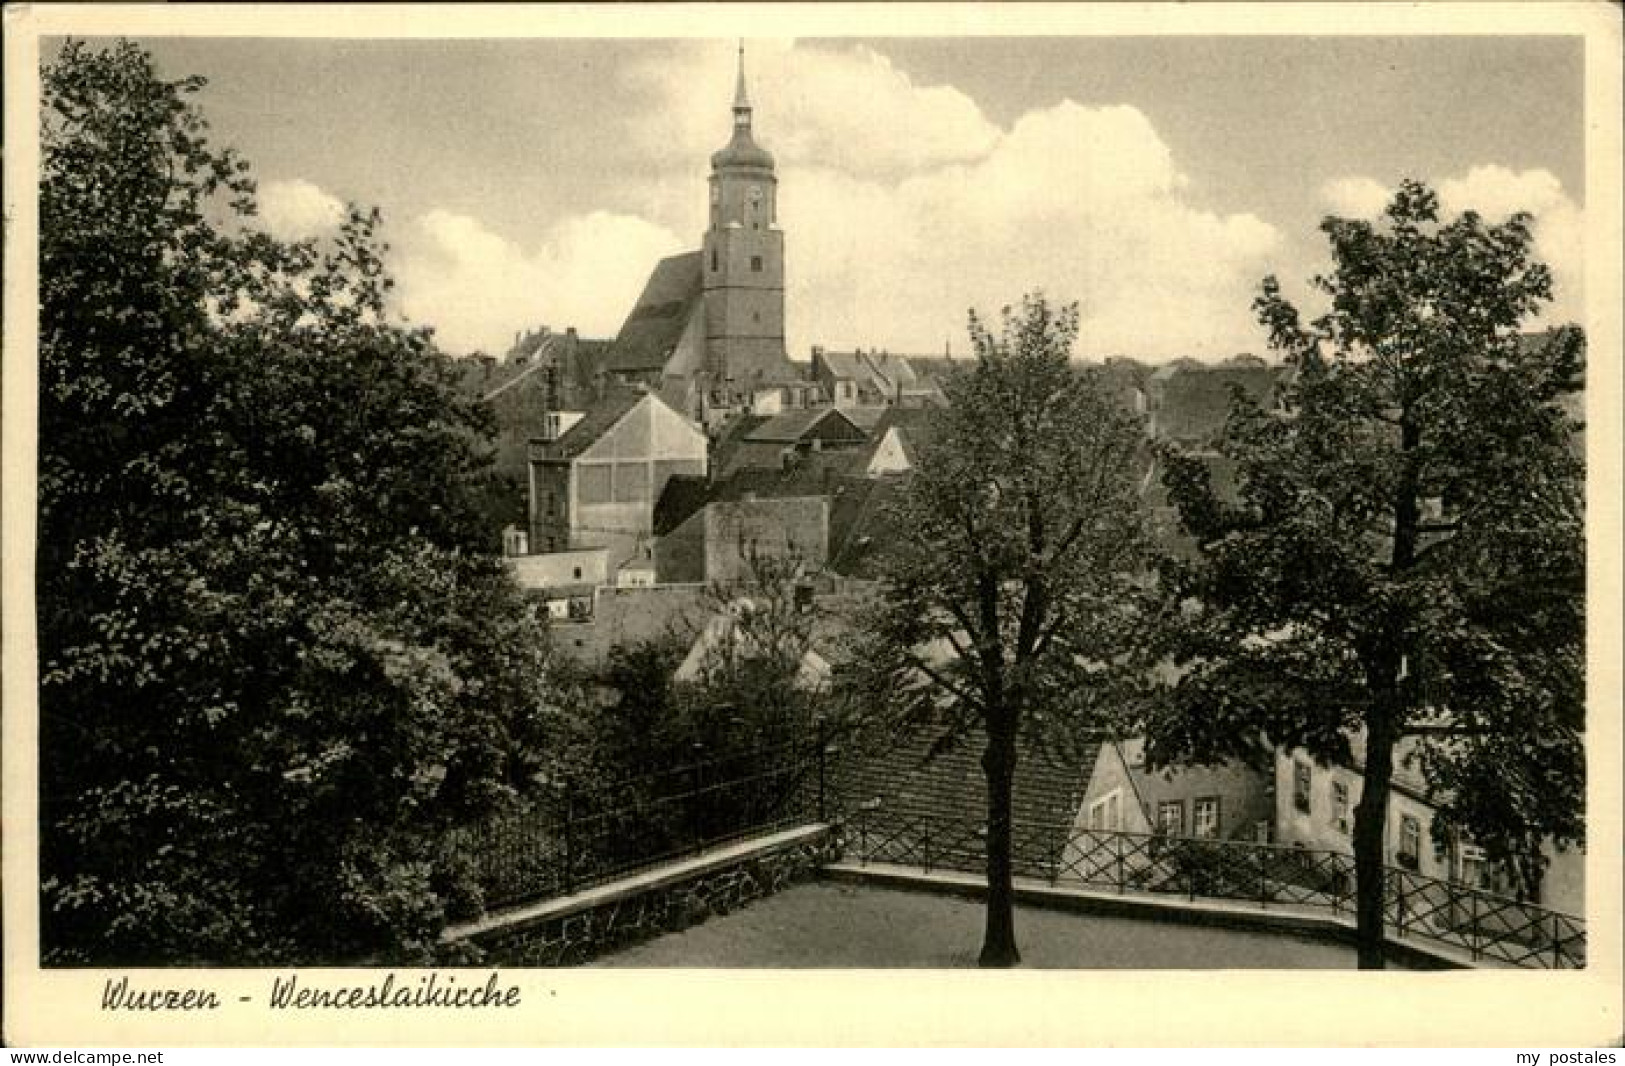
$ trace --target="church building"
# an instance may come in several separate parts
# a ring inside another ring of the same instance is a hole
[[[777,223],[777,181],[773,156],[755,142],[741,47],[730,142],[711,156],[708,224],[699,249],[659,261],[601,365],[610,380],[654,389],[673,407],[704,423],[712,410],[744,407],[762,389],[805,381],[805,374],[788,359],[785,344],[784,235]]]

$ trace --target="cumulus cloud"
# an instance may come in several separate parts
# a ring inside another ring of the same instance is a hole
[[[1225,355],[1259,346],[1261,340],[1249,309],[1253,291],[1281,240],[1276,228],[1249,214],[1222,215],[1195,207],[1186,194],[1189,184],[1146,116],[1130,106],[1091,108],[1069,101],[1021,117],[983,159],[943,166],[896,181],[860,178],[831,167],[787,174],[781,207],[789,251],[791,339],[835,345],[877,345],[895,350],[938,350],[950,340],[963,352],[967,309],[991,314],[1033,288],[1082,305],[1081,355],[1124,353],[1154,358]]]
[[[1500,222],[1520,211],[1531,215],[1534,255],[1552,269],[1554,297],[1536,324],[1581,320],[1584,309],[1584,243],[1583,212],[1563,188],[1561,181],[1547,169],[1516,171],[1498,164],[1472,167],[1463,175],[1441,177],[1431,183],[1439,194],[1441,213],[1448,217],[1473,209],[1490,222]],[[1326,204],[1344,217],[1372,219],[1378,216],[1392,197],[1393,189],[1369,177],[1347,177],[1325,183],[1321,191]]]
[[[436,209],[413,220],[393,251],[398,306],[411,322],[435,326],[438,341],[449,351],[463,354],[477,349],[496,354],[506,351],[516,330],[546,324],[561,329],[571,325],[592,336],[613,335],[639,292],[647,270],[658,259],[681,249],[682,242],[669,231],[638,218],[603,212],[568,218],[549,230],[538,248],[526,249],[492,231],[476,218]]]
[[[918,86],[884,56],[864,46],[840,48],[773,40],[752,42],[745,60],[756,127],[781,165],[814,164],[858,175],[902,175],[930,167],[982,158],[993,148],[1001,134],[970,97],[949,86]],[[727,140],[735,69],[731,47],[717,42],[692,42],[629,68],[622,75],[626,88],[652,105],[633,114],[627,132],[641,157],[689,169]]]
[[[1354,176],[1334,179],[1325,183],[1321,190],[1321,198],[1333,214],[1341,218],[1373,220],[1379,216],[1392,198],[1393,189],[1369,177]]]
[[[321,235],[337,228],[343,220],[345,208],[343,202],[313,183],[303,179],[267,181],[258,191],[259,216],[266,230],[274,236],[286,240],[300,240]]]

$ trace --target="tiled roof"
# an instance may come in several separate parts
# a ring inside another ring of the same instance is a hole
[[[587,411],[582,419],[556,440],[545,444],[533,443],[531,451],[533,457],[540,459],[569,459],[581,454],[621,420],[640,401],[651,394],[635,389],[624,388],[610,390],[601,401]]]
[[[763,499],[808,497],[825,495],[828,478],[821,464],[814,462],[798,462],[786,469],[749,468],[740,470],[712,486],[709,498],[712,502],[738,501],[753,497]]]
[[[1208,440],[1221,431],[1228,415],[1232,388],[1238,387],[1256,403],[1267,404],[1275,389],[1281,371],[1278,367],[1241,365],[1237,366],[1181,367],[1176,365],[1159,369],[1151,377],[1152,406],[1159,435],[1173,439]]]
[[[868,378],[869,370],[856,352],[823,351],[818,358],[833,376],[845,378]]]
[[[911,463],[917,459],[919,449],[935,435],[937,407],[890,407],[883,409],[883,414],[873,434],[877,439],[890,429],[897,429],[902,438]]]
[[[894,738],[889,744],[854,750],[845,745],[835,759],[834,792],[849,819],[860,806],[874,810],[878,826],[895,825],[898,818],[919,818],[937,826],[977,827],[986,825],[986,779],[980,763],[985,734],[975,728],[954,747],[929,758],[931,739],[923,734]],[[1021,741],[1012,793],[1012,815],[1025,846],[1020,850],[1027,856],[1042,837],[1059,855],[1083,798],[1098,749],[1097,742],[1084,741],[1072,746],[1076,751],[1058,752],[1025,738]]]
[[[662,369],[671,351],[677,344],[702,294],[701,252],[695,251],[663,259],[657,264],[636,304],[623,325],[602,365],[603,369],[611,371],[645,371]]]
[[[745,444],[746,438],[752,431],[767,421],[769,416],[747,414],[735,417],[722,426],[721,434],[713,440],[710,453],[710,469],[715,477],[725,476],[735,464],[735,457]]]
[[[843,415],[872,437],[876,429],[886,414],[891,408],[884,405],[843,405],[836,407]]]
[[[823,407],[790,410],[771,417],[748,433],[745,440],[759,442],[778,442],[789,443],[799,441],[827,418],[843,420],[862,436],[868,435],[848,417],[841,408]]]
[[[710,484],[706,476],[677,474],[668,478],[653,510],[653,531],[656,536],[664,536],[677,528],[690,517],[703,508],[710,497]]]

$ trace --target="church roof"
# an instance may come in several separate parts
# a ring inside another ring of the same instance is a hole
[[[728,145],[714,153],[710,159],[714,170],[729,168],[751,168],[771,171],[775,166],[772,154],[755,143],[748,128],[737,128]]]
[[[603,369],[610,371],[662,370],[671,352],[676,346],[702,294],[702,273],[701,252],[694,251],[663,259],[657,264],[636,304],[628,316],[603,363]]]

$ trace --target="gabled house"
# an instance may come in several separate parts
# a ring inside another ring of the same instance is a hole
[[[934,380],[920,374],[910,358],[878,350],[845,352],[831,351],[815,345],[812,358],[812,377],[822,388],[829,401],[835,405],[920,406],[936,405],[942,402],[941,391]]]
[[[706,435],[654,393],[619,388],[578,419],[561,419],[558,437],[533,439],[530,448],[530,549],[539,553],[595,548],[607,548],[610,568],[617,570],[649,549],[655,501],[669,479],[678,475],[705,476],[708,467]]]
[[[1301,750],[1278,749],[1264,756],[1261,769],[1235,762],[1150,771],[1145,767],[1143,738],[1130,738],[1101,745],[1075,823],[1075,830],[1153,834],[1277,844],[1352,855],[1354,809],[1361,798],[1363,747],[1357,737],[1352,745],[1354,757],[1348,765],[1318,763]],[[1508,895],[1517,892],[1507,875],[1486,862],[1482,850],[1460,840],[1436,840],[1433,834],[1434,803],[1411,756],[1415,750],[1402,743],[1397,753],[1386,818],[1385,863],[1430,877]],[[1550,862],[1537,904],[1568,913],[1584,914],[1582,853],[1547,849]]]
[[[718,479],[725,479],[744,469],[786,469],[799,457],[825,452],[848,451],[866,446],[871,438],[843,409],[832,407],[787,410],[773,416],[743,420],[718,444],[713,472]]]
[[[1268,841],[1274,806],[1267,776],[1237,764],[1153,772],[1146,769],[1142,738],[1106,742],[1100,746],[1076,821],[1076,829],[1083,830]]]
[[[724,667],[729,661],[760,654],[762,650],[743,618],[757,608],[751,599],[742,597],[727,604],[710,618],[700,630],[683,661],[674,672],[673,680],[680,683],[702,682],[710,671]],[[807,692],[817,691],[827,685],[831,674],[830,662],[812,646],[802,653],[793,682],[796,687]]]

